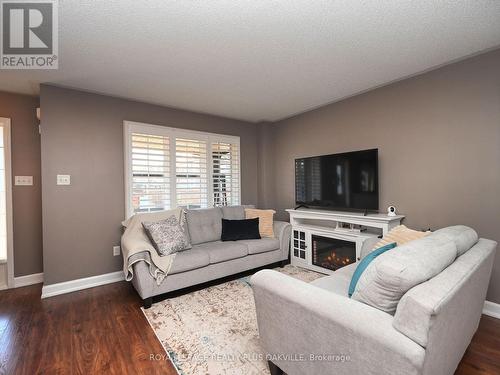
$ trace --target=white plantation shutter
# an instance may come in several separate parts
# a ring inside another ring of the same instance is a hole
[[[185,207],[190,209],[195,208],[204,208],[208,207],[208,187],[207,164],[207,142],[202,140],[180,138],[176,138],[176,192],[177,206]]]
[[[240,204],[240,137],[214,134],[126,121],[124,123],[126,180],[125,185],[127,204],[127,218],[138,212],[148,212],[183,207],[191,209]]]
[[[170,196],[170,150],[169,138],[165,136],[141,134],[142,133],[132,133],[131,136],[131,205],[134,213],[141,212],[147,212],[168,209],[171,207]]]
[[[212,160],[212,170],[213,202],[214,206],[227,206],[240,204],[240,171],[239,144],[224,142],[212,142],[211,148]]]

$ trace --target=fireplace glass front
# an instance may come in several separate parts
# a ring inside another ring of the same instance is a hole
[[[316,235],[312,235],[312,263],[317,266],[332,270],[336,270],[347,265],[356,262],[356,243],[354,242],[320,236]]]

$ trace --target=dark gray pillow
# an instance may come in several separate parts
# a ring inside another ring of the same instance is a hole
[[[165,219],[155,222],[143,222],[142,224],[148,237],[159,254],[160,255],[169,255],[181,251],[191,249],[191,244],[187,235],[174,215],[173,215]]]

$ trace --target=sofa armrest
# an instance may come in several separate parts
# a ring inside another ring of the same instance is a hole
[[[291,233],[292,227],[290,223],[282,221],[274,221],[273,225],[273,229],[275,237],[279,240],[280,244],[280,249],[282,253],[282,260],[288,259],[289,255],[290,247],[290,243]]]
[[[134,276],[132,279],[132,283],[134,287],[142,299],[144,299],[154,296],[153,289],[156,282],[154,278],[150,275],[149,271],[149,267],[147,263],[143,261],[139,261],[141,262],[137,262],[133,265],[134,271]]]
[[[250,280],[254,293],[261,344],[268,358],[289,375],[300,374],[381,374],[392,375],[421,373],[425,352],[423,348],[393,328],[391,315],[354,300],[338,295],[272,270],[264,270],[255,274]]]

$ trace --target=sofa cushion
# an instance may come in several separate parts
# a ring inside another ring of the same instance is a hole
[[[203,267],[209,265],[209,255],[206,251],[193,248],[192,249],[177,253],[173,261],[172,265],[168,274],[173,274],[180,273]]]
[[[220,240],[222,227],[222,210],[217,206],[216,208],[192,210],[187,210],[186,216],[191,243],[194,245],[206,242],[210,242]]]
[[[457,248],[457,256],[461,256],[478,242],[478,236],[475,230],[469,227],[462,225],[457,225],[440,229],[435,232],[440,234],[446,236],[456,244]]]
[[[221,208],[223,216],[224,219],[233,220],[241,220],[245,219],[245,208],[254,208],[254,206],[252,205],[241,205],[237,206],[222,206]]]
[[[428,236],[405,244],[378,256],[363,273],[358,282],[352,298],[365,303],[393,315],[401,297],[411,288],[437,275],[455,260],[457,252],[455,243],[442,235],[435,233]]]
[[[240,243],[240,241],[234,242],[235,241],[230,242],[214,241],[193,246],[193,249],[204,251],[208,255],[210,264],[218,263],[226,261],[233,259],[240,258],[248,255],[248,249],[246,245]]]
[[[348,291],[352,276],[357,266],[357,263],[353,263],[341,268],[336,271],[331,276],[322,277],[311,282],[310,284],[326,290],[333,293],[343,296],[348,297]]]
[[[238,243],[245,244],[248,248],[248,253],[253,254],[262,253],[276,250],[280,248],[280,243],[278,239],[272,238],[261,238],[263,239],[248,240],[244,240],[238,241]]]

